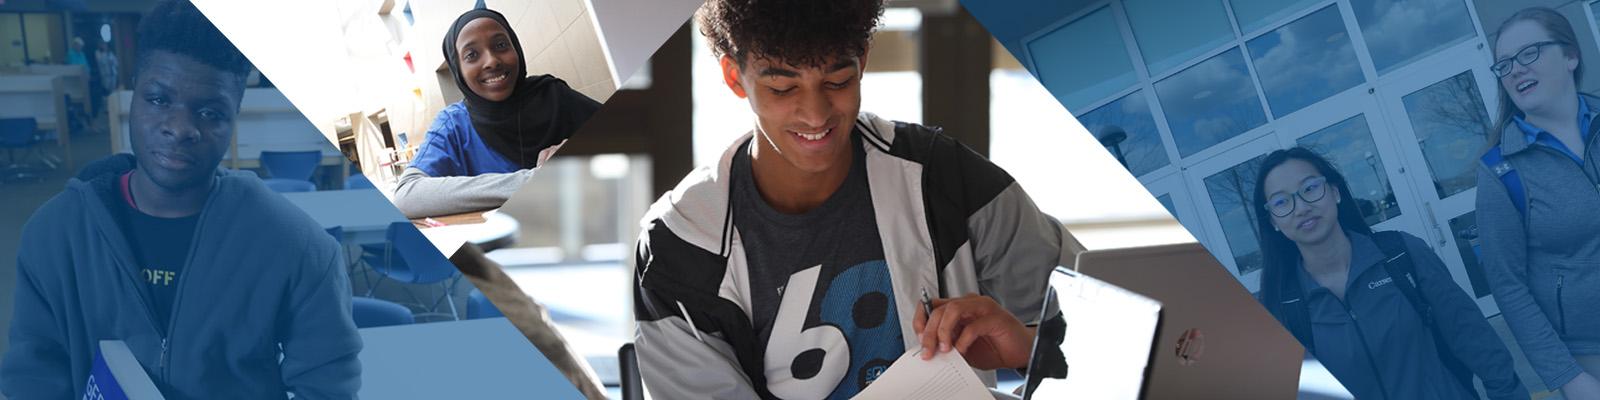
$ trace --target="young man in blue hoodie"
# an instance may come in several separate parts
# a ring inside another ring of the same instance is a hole
[[[353,398],[359,385],[361,343],[350,316],[350,291],[338,244],[305,214],[248,173],[217,169],[230,144],[243,93],[249,62],[191,3],[182,0],[161,2],[141,22],[129,126],[133,155],[117,154],[87,165],[63,192],[38,209],[22,231],[10,346],[0,366],[0,391],[13,400],[81,398],[99,340],[123,340],[166,398],[284,398],[287,392],[301,399]]]

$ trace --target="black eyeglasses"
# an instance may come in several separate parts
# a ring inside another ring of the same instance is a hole
[[[1490,68],[1497,78],[1502,78],[1510,74],[1512,67],[1513,58],[1520,65],[1527,66],[1535,62],[1539,59],[1543,47],[1550,45],[1565,45],[1565,43],[1560,41],[1543,41],[1530,44],[1517,51],[1514,56],[1501,59],[1492,64]]]
[[[1269,196],[1263,207],[1273,215],[1277,217],[1285,217],[1293,213],[1296,207],[1295,197],[1308,204],[1319,201],[1326,196],[1326,177],[1317,176],[1305,179],[1302,183],[1300,189],[1292,193],[1284,193],[1280,192]]]

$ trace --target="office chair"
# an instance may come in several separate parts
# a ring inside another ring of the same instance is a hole
[[[466,307],[467,319],[478,319],[502,317],[504,316],[492,302],[488,300],[484,294],[479,290],[475,288],[469,293]]]
[[[32,150],[38,142],[37,129],[37,122],[31,118],[7,118],[0,120],[0,147],[6,150],[7,157],[6,164],[0,168],[0,181],[36,180],[40,179],[38,170],[20,162],[20,158],[15,154],[20,150]]]
[[[640,375],[635,346],[633,343],[627,343],[620,347],[618,352],[619,370],[619,380],[621,388],[621,400],[645,400],[644,392],[641,373]]]
[[[322,153],[318,151],[261,151],[260,160],[262,166],[272,178],[310,181],[322,158]]]
[[[364,328],[411,324],[415,322],[414,317],[409,309],[402,305],[383,300],[361,297],[352,297],[352,316],[357,328]]]
[[[393,222],[387,230],[387,241],[382,252],[375,254],[368,252],[363,255],[363,260],[385,277],[402,283],[422,285],[440,284],[443,292],[430,306],[424,307],[422,302],[412,292],[413,299],[419,307],[429,310],[428,314],[438,314],[437,309],[440,302],[445,302],[449,304],[451,318],[459,321],[460,317],[452,297],[453,288],[461,276],[456,267],[438,251],[430,241],[409,221]],[[367,296],[371,296],[382,280],[368,288]]]

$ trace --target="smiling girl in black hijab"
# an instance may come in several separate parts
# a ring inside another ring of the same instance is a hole
[[[399,178],[394,200],[397,207],[410,218],[444,215],[500,207],[573,133],[599,108],[599,103],[573,90],[562,80],[549,75],[528,76],[520,42],[503,15],[489,9],[474,9],[460,15],[445,35],[442,47],[445,59],[464,98],[440,111],[413,160]]]

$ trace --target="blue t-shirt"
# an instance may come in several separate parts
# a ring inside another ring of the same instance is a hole
[[[479,136],[471,122],[470,116],[463,101],[451,104],[440,111],[429,129],[424,140],[410,166],[415,167],[431,177],[464,176],[474,176],[484,174],[517,172],[520,167],[489,147]]]

